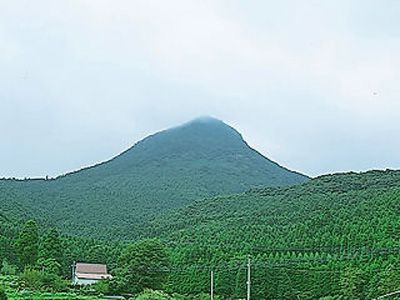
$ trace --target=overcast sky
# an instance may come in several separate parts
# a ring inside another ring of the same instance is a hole
[[[339,171],[396,168],[400,167],[400,0],[322,0],[318,1],[216,0],[125,0],[46,0],[0,0],[0,177],[53,176],[109,159],[149,134],[187,121],[198,116],[210,115],[221,119],[241,132],[249,144],[268,157],[290,168],[312,176]]]

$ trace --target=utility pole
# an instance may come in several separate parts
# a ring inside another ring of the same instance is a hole
[[[73,263],[71,267],[72,267],[72,282],[75,286],[75,271],[76,263],[74,260]]]
[[[251,264],[250,255],[248,255],[247,270],[247,300],[250,300],[251,291],[250,293],[251,285]]]
[[[210,285],[210,299],[213,300],[214,300],[214,272],[215,271],[211,270],[210,275],[211,280]]]

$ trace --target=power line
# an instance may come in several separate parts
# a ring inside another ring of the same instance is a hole
[[[374,247],[367,245],[352,246],[340,245],[318,246],[305,247],[307,246],[291,247],[268,247],[260,245],[256,245],[247,247],[241,249],[235,246],[237,244],[226,245],[228,244],[219,245],[215,245],[210,244],[203,246],[199,245],[194,242],[166,242],[165,244],[170,247],[194,246],[199,249],[229,249],[246,252],[245,248],[246,249],[257,250],[268,252],[309,252],[328,251],[351,252],[358,252],[362,251],[375,252],[400,252],[400,246],[392,247]]]

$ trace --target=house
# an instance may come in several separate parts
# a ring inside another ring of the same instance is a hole
[[[78,263],[74,263],[73,268],[73,284],[78,285],[88,285],[93,284],[102,279],[110,279],[113,277],[107,273],[107,266],[103,264]]]

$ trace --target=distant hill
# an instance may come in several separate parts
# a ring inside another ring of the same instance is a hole
[[[104,163],[59,177],[53,180],[0,180],[0,203],[3,207],[2,214],[18,218],[34,217],[44,224],[57,226],[66,233],[104,238],[133,238],[142,232],[147,221],[169,210],[185,206],[198,199],[219,195],[238,193],[257,187],[287,186],[302,183],[308,180],[306,176],[287,170],[249,147],[237,131],[219,120],[211,118],[200,118],[178,127],[163,131],[146,138],[116,157]]]
[[[275,249],[294,248],[298,249],[337,245],[341,244],[345,247],[386,247],[388,240],[400,247],[400,222],[397,215],[400,211],[400,171],[386,170],[388,171],[370,171],[363,173],[341,173],[321,176],[311,180],[304,184],[288,187],[258,188],[242,193],[216,197],[198,201],[153,220],[148,228],[147,235],[161,237],[173,241],[195,242],[216,246],[228,242],[230,248],[239,250],[243,247],[248,247],[245,252],[261,245]],[[363,230],[354,234],[353,239],[335,240],[335,234],[339,237],[346,232],[350,234],[352,226],[363,226]],[[388,229],[380,232],[376,226],[368,226],[373,222]],[[371,231],[367,240],[362,239],[366,231]],[[229,236],[229,241],[220,240]],[[397,229],[393,233],[392,225]],[[336,226],[340,231],[335,233]],[[246,245],[245,240],[251,243]]]
[[[387,170],[322,176],[301,185],[286,187],[257,189],[236,195],[222,196],[195,202],[188,206],[156,219],[148,227],[148,236],[160,237],[173,248],[174,267],[177,271],[170,275],[171,286],[179,293],[194,293],[203,291],[209,281],[208,266],[212,266],[218,275],[218,291],[225,296],[246,295],[245,285],[236,285],[245,282],[247,254],[252,256],[252,293],[254,299],[318,299],[371,299],[394,290],[400,286],[399,266],[400,260],[400,171]],[[357,288],[347,289],[348,284],[354,284]],[[329,295],[337,297],[321,298]]]

